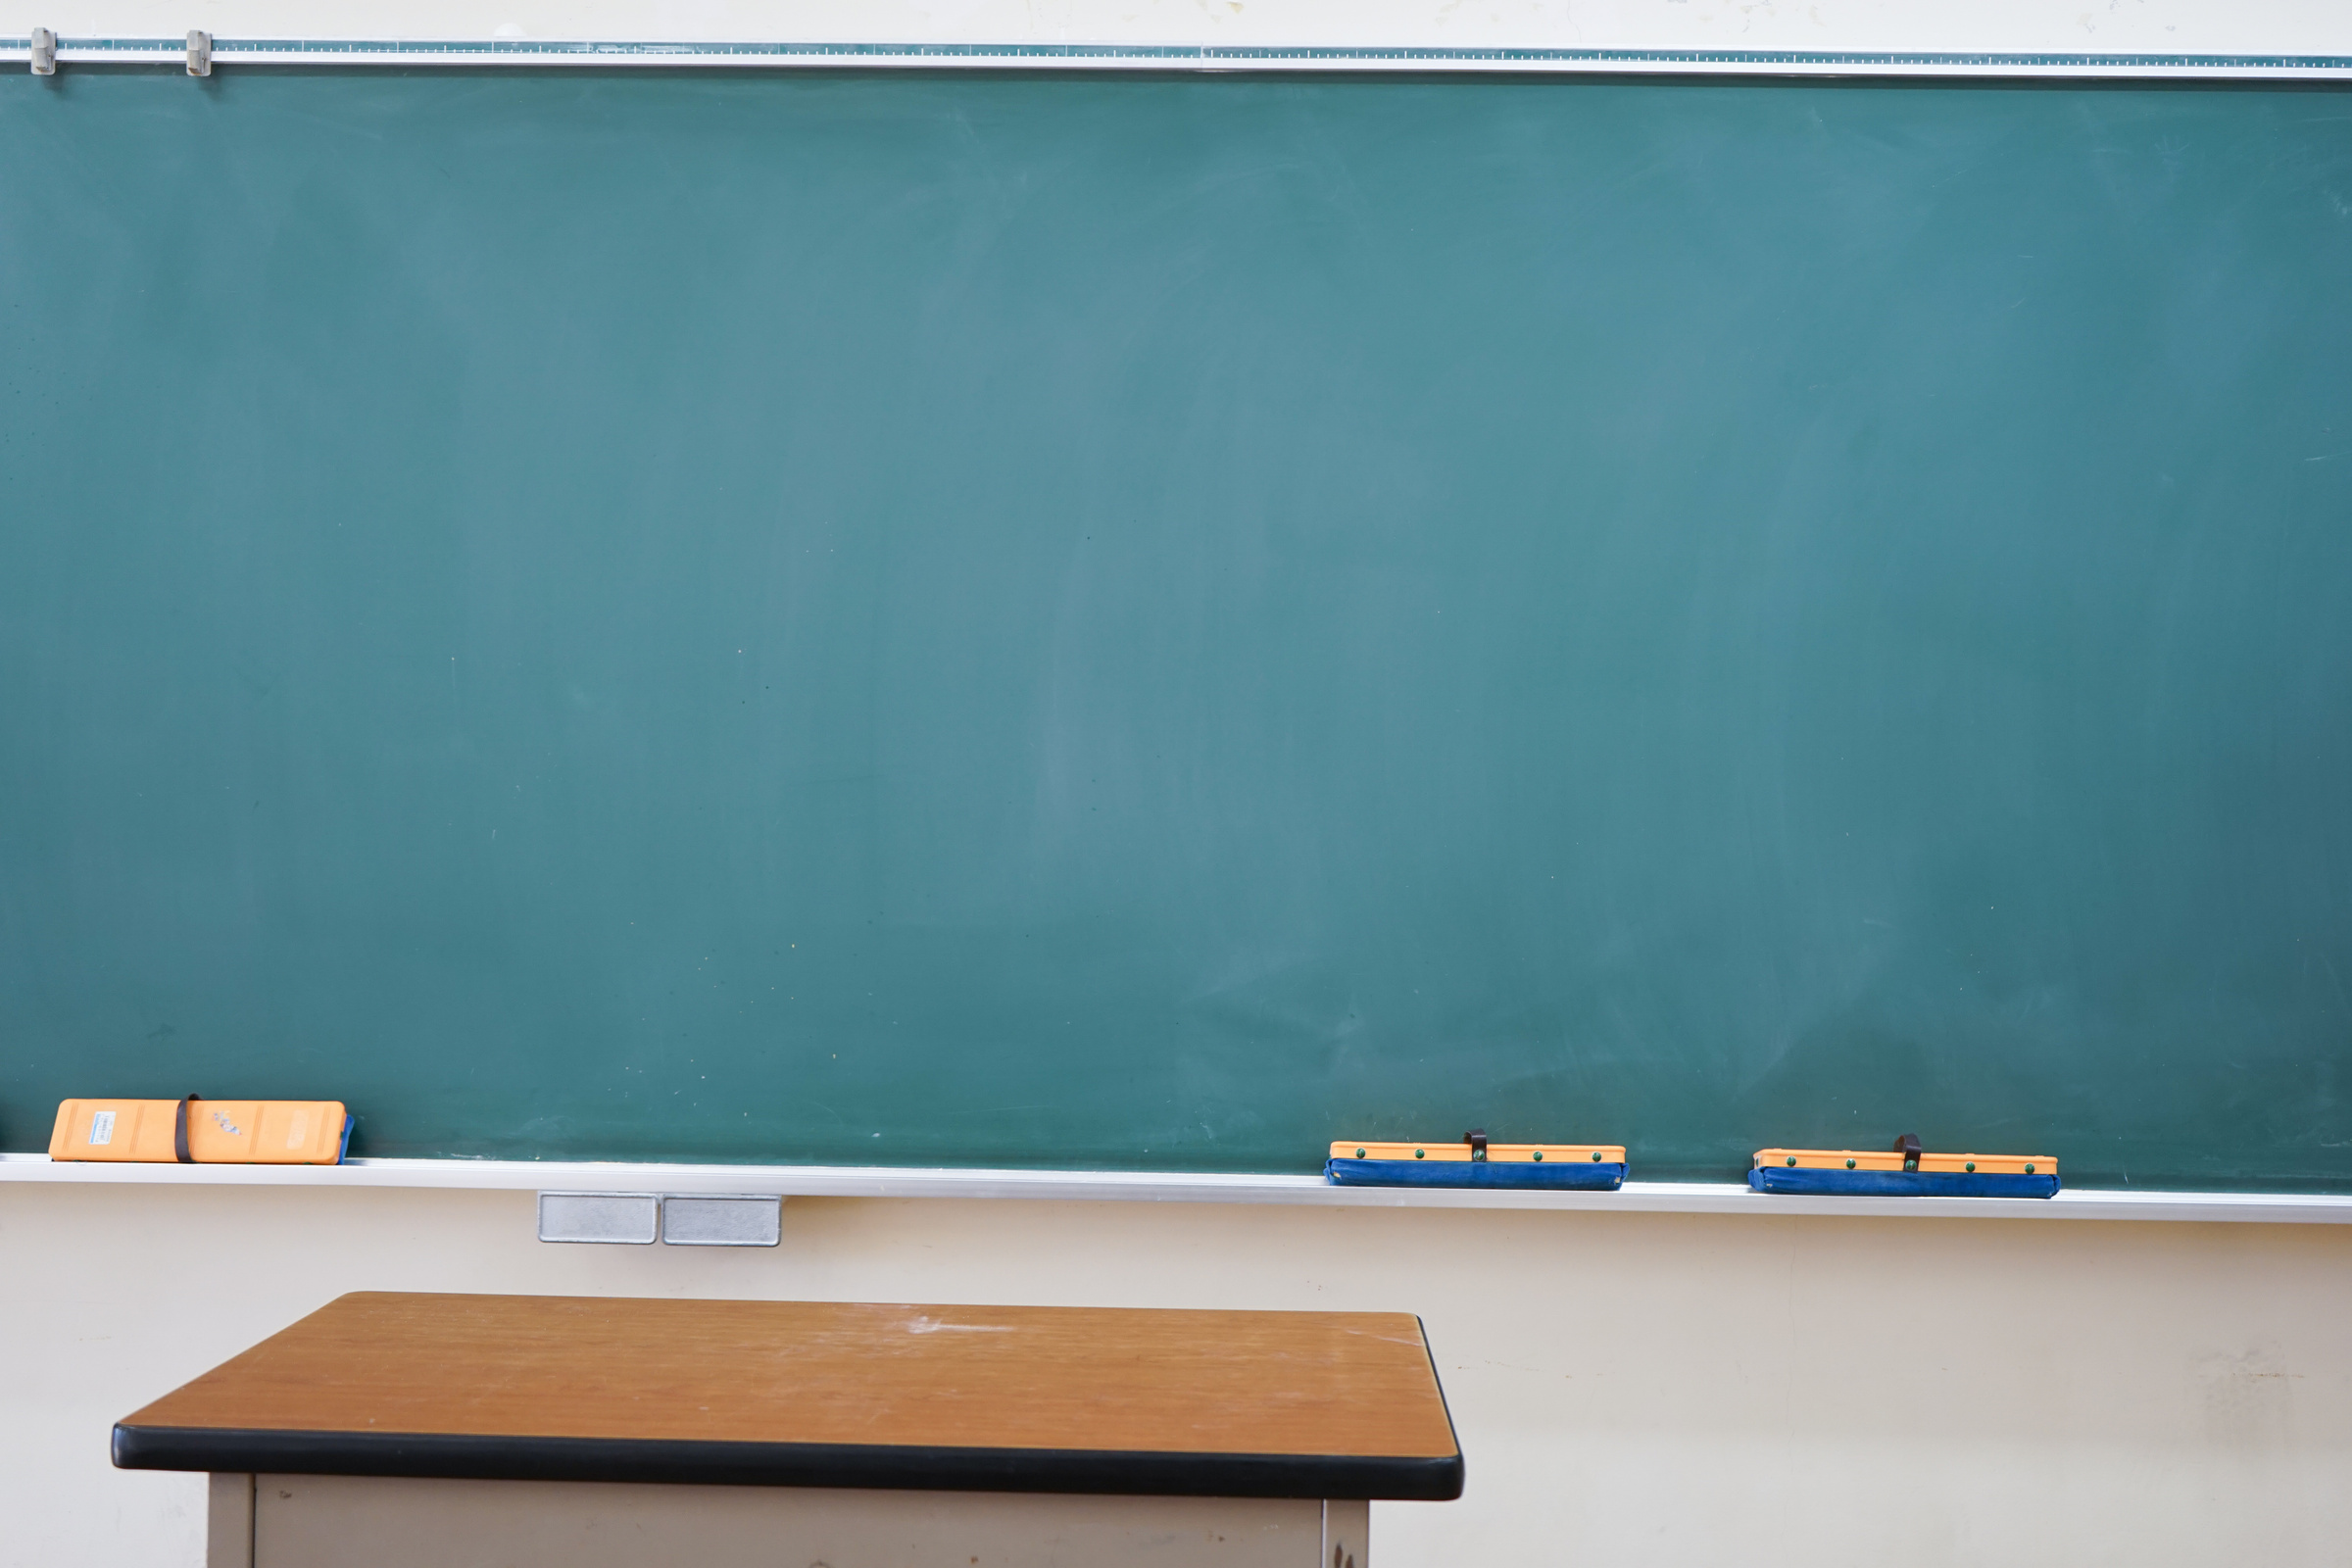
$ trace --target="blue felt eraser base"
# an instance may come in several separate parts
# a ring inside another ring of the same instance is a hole
[[[1834,1196],[2049,1198],[2060,1190],[2057,1174],[2027,1174],[1827,1170],[1766,1166],[1750,1168],[1748,1184],[1754,1192]]]
[[[1461,1160],[1435,1162],[1335,1158],[1326,1161],[1326,1179],[1336,1185],[1432,1188],[1612,1191],[1622,1186],[1627,1166],[1622,1162],[1507,1162]]]

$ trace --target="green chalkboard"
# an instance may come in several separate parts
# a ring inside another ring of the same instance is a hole
[[[1331,1137],[1459,1133],[1627,1142],[1637,1176],[1736,1178],[1758,1145],[1885,1142],[2052,1152],[2080,1185],[2352,1188],[2352,93],[2246,88],[872,74],[68,73],[0,81],[0,1144],[38,1149],[63,1095],[344,1097],[367,1153],[1312,1170]]]

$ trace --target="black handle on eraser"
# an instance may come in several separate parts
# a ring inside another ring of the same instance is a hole
[[[174,1131],[174,1150],[177,1162],[193,1162],[189,1140],[188,1120],[190,1103],[200,1098],[194,1094],[181,1098],[176,1107]]]

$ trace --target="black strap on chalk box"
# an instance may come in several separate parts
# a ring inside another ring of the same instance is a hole
[[[174,1138],[175,1158],[179,1162],[193,1162],[189,1140],[189,1107],[200,1096],[190,1095],[180,1099],[176,1108]]]
[[[1484,1128],[1470,1130],[1464,1134],[1464,1141],[1469,1145],[1471,1152],[1471,1160],[1475,1162],[1486,1162],[1488,1158],[1488,1137]]]
[[[1915,1134],[1904,1134],[1895,1141],[1892,1151],[1903,1155],[1903,1169],[1907,1172],[1918,1172],[1923,1146]]]

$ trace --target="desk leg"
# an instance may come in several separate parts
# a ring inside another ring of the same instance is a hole
[[[1323,1503],[1321,1568],[1368,1568],[1368,1537],[1369,1503],[1362,1499],[1326,1499]]]
[[[255,1505],[255,1476],[243,1473],[213,1473],[209,1478],[206,1568],[252,1568],[254,1552]]]

